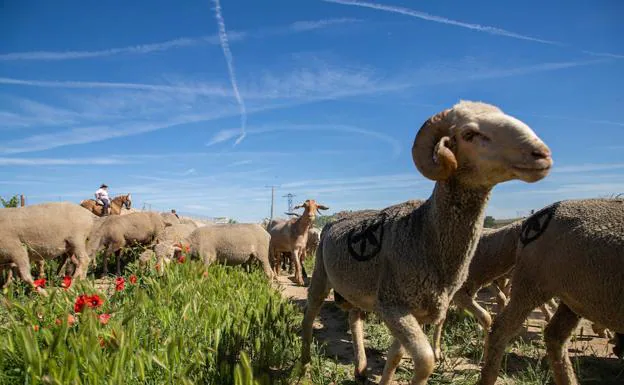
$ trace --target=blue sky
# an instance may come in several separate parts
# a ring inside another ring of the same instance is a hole
[[[286,192],[296,194],[295,201],[313,198],[331,207],[330,213],[346,209],[380,208],[409,199],[426,199],[434,186],[414,169],[409,150],[416,132],[426,118],[462,99],[488,101],[528,123],[552,149],[555,166],[549,177],[535,184],[511,182],[495,187],[487,212],[498,218],[513,217],[561,199],[603,196],[624,192],[624,38],[624,3],[616,0],[584,2],[527,0],[520,2],[405,0],[362,1],[276,0],[268,2],[237,0],[173,2],[172,1],[5,1],[0,17],[0,196],[25,193],[29,203],[90,198],[102,182],[109,184],[111,195],[132,192],[136,208],[146,203],[155,209],[209,216],[227,216],[243,221],[257,221],[269,215],[271,185],[276,185],[276,215],[286,211]]]

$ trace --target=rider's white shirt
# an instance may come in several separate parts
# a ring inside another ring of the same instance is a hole
[[[97,198],[98,199],[102,199],[102,198],[110,200],[107,190],[101,188],[97,190],[95,194]]]

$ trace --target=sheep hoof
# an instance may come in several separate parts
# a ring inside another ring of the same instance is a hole
[[[354,376],[355,377],[355,381],[359,384],[366,384],[367,382],[367,377],[366,370],[364,370],[364,371],[360,373],[356,372]]]
[[[434,355],[435,361],[439,362],[440,361],[443,359],[441,349],[435,349],[434,351]]]

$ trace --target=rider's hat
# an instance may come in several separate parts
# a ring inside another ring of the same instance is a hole
[[[109,187],[105,184],[103,184],[99,187],[102,188],[107,188]]]

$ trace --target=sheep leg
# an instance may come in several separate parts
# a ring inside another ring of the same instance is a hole
[[[367,367],[367,362],[364,344],[363,319],[363,313],[358,309],[351,309],[349,312],[349,322],[352,335],[352,341],[354,352],[354,358],[355,364],[354,375],[357,382],[365,382],[367,375],[366,371]]]
[[[491,316],[488,311],[479,305],[474,298],[464,291],[460,290],[455,295],[453,299],[456,305],[463,309],[467,310],[475,316],[483,329],[485,334],[484,339],[484,346],[488,346],[488,333],[492,324],[492,320]]]
[[[115,254],[116,258],[116,274],[117,276],[121,276],[121,256],[123,251],[122,250],[118,250]]]
[[[34,282],[33,278],[31,274],[31,267],[29,258],[28,254],[24,248],[20,247],[19,255],[14,256],[13,261],[21,279],[29,285],[34,287]]]
[[[36,264],[38,268],[39,274],[38,273],[38,278],[45,278],[45,260],[41,259],[36,261]]]
[[[315,318],[319,313],[325,299],[328,295],[331,289],[325,269],[323,261],[322,252],[319,251],[316,256],[315,267],[308,290],[307,302],[305,310],[305,314],[302,323],[302,347],[301,362],[304,369],[310,361],[310,353],[313,329],[313,323]]]
[[[299,258],[301,252],[302,252],[300,248],[294,248],[296,249],[292,250],[291,257],[291,263],[294,264],[294,269],[295,281],[298,285],[303,286],[304,286],[304,282],[302,277],[300,260]]]
[[[268,255],[261,256],[256,253],[252,253],[252,257],[259,261],[262,266],[264,273],[266,274],[270,281],[274,279],[273,271],[270,265],[270,263],[268,259]]]
[[[1,274],[2,270],[7,270],[7,274],[6,279],[2,286],[1,285],[1,289],[4,289],[8,287],[12,281],[13,277],[13,271],[14,267],[13,265],[9,265],[6,267],[0,267],[0,272]]]
[[[414,372],[410,385],[426,385],[428,379],[434,369],[435,362],[434,353],[424,332],[415,317],[410,313],[409,309],[401,307],[394,307],[386,308],[382,307],[380,311],[381,317],[392,333],[398,343],[393,343],[394,350],[392,356],[389,355],[395,362],[387,361],[383,372],[388,375],[380,383],[380,385],[385,385],[389,384],[396,369],[396,360],[399,348],[396,345],[400,343],[409,353],[414,363]]]
[[[86,249],[85,241],[81,242],[77,241],[79,242],[74,242],[73,249],[69,259],[70,259],[74,266],[73,277],[79,279],[86,279],[90,260],[89,256]]]
[[[547,356],[554,375],[554,383],[560,385],[576,385],[578,384],[571,361],[570,360],[566,346],[572,333],[578,325],[581,318],[570,309],[563,301],[558,307],[553,317],[544,330],[544,337],[546,345]]]
[[[506,306],[508,299],[507,295],[505,294],[503,290],[506,285],[502,282],[496,281],[488,287],[490,291],[496,299],[497,305],[497,314],[501,312],[504,307]]]
[[[442,333],[445,320],[445,317],[435,325],[433,340],[433,344],[434,356],[436,360],[436,361],[440,361],[442,359],[441,346],[441,335]]]
[[[399,365],[401,360],[405,354],[405,350],[398,339],[394,338],[392,343],[388,351],[386,364],[384,368],[380,382],[380,385],[389,384],[395,373]]]
[[[276,277],[277,276],[279,276],[281,272],[281,253],[276,251],[273,251],[274,269]]]
[[[517,335],[521,328],[524,321],[534,308],[548,299],[549,296],[542,293],[536,290],[536,286],[530,282],[522,282],[516,283],[517,279],[514,278],[514,288],[508,304],[494,320],[488,338],[488,342],[485,346],[484,357],[485,362],[481,372],[480,385],[494,385],[500,368],[506,346],[513,336]]]

